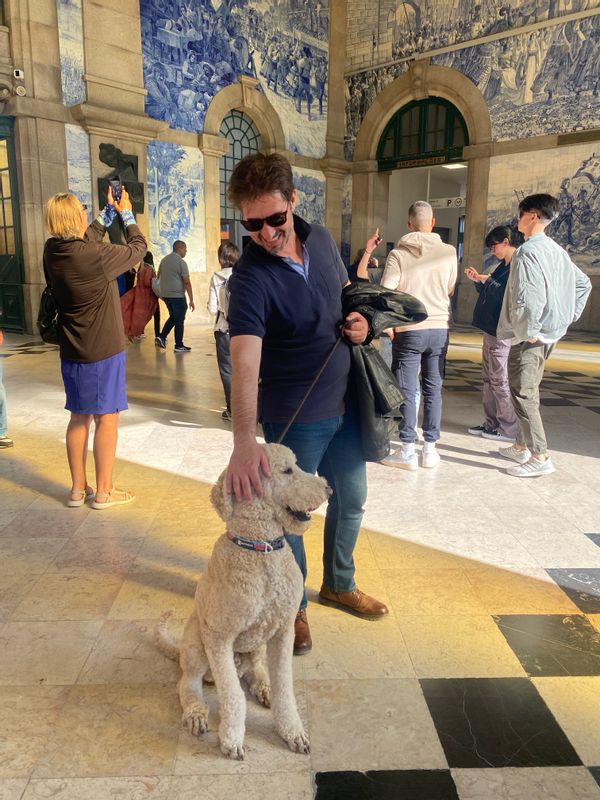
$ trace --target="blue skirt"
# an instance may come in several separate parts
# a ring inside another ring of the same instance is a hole
[[[124,351],[110,357],[93,363],[82,363],[61,359],[61,371],[66,394],[66,409],[73,413],[102,415],[116,413],[127,409],[125,355]]]

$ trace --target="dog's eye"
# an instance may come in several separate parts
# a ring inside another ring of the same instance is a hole
[[[293,473],[293,469],[291,467],[284,470],[284,474],[291,474]]]

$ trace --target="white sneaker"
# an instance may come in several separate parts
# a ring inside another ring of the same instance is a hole
[[[517,477],[533,477],[551,474],[557,470],[553,465],[550,456],[544,461],[531,457],[528,461],[522,464],[507,468],[507,474]]]
[[[519,449],[512,445],[512,446],[498,449],[498,453],[503,457],[516,461],[520,464],[526,463],[531,457],[531,452],[527,449]]]
[[[415,452],[408,454],[404,452],[401,446],[396,452],[387,456],[386,458],[382,459],[380,463],[384,465],[406,470],[413,471],[418,470],[418,458]]]
[[[426,450],[424,446],[421,455],[421,463],[422,467],[431,469],[437,467],[441,460],[440,456],[435,447]]]

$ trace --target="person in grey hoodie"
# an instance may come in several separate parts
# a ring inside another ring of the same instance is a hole
[[[440,436],[442,404],[442,386],[448,342],[448,333],[450,317],[450,298],[454,292],[457,276],[457,256],[455,248],[444,243],[438,234],[433,232],[435,221],[431,205],[424,201],[415,201],[408,210],[408,227],[410,232],[399,240],[396,247],[388,255],[381,284],[385,288],[407,293],[424,303],[428,318],[419,323],[394,329],[392,347],[392,370],[405,397],[402,407],[403,418],[399,424],[400,449],[381,462],[386,465],[407,470],[418,470],[419,462],[415,451],[417,416],[416,400],[418,377],[420,368],[423,400],[423,432],[424,444],[421,456],[421,466],[434,469],[441,461],[435,445]]]
[[[525,236],[525,242],[514,254],[497,330],[498,339],[512,339],[508,368],[510,391],[520,427],[515,444],[498,450],[501,455],[518,463],[507,469],[507,474],[518,477],[533,477],[552,473],[556,470],[547,451],[547,442],[540,412],[539,389],[546,361],[552,352],[556,343],[566,332],[569,326],[581,316],[591,289],[591,281],[571,260],[567,252],[546,235],[545,228],[558,215],[559,201],[549,194],[535,194],[524,198],[519,205],[518,230]]]

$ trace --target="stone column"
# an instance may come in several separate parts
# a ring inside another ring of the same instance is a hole
[[[330,0],[330,25],[328,77],[327,114],[327,131],[326,138],[328,158],[344,159],[345,111],[344,75],[346,64],[346,40],[347,0]]]
[[[344,179],[349,170],[349,166],[346,162],[339,160],[327,159],[322,162],[322,170],[325,176],[326,180],[325,215],[325,226],[333,237],[339,249],[341,245],[342,225],[343,185]]]
[[[365,246],[366,241],[377,226],[384,232],[387,221],[389,196],[389,172],[379,172],[377,161],[365,161],[353,164],[352,209],[352,223],[351,252],[352,258],[358,249]]]
[[[220,213],[220,159],[229,151],[229,142],[225,137],[203,133],[198,136],[198,145],[203,155],[205,211],[205,261],[207,268],[206,273],[196,273],[191,276],[195,293],[198,297],[196,321],[209,321],[210,317],[206,309],[206,299],[208,295],[208,289],[213,272],[219,269],[217,261],[217,251],[221,242],[220,229],[221,218]]]

